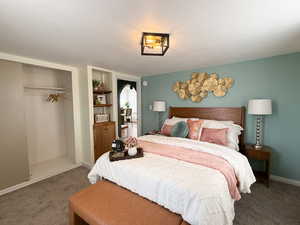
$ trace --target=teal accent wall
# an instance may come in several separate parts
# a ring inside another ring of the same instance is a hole
[[[234,107],[247,106],[248,99],[259,98],[270,98],[273,102],[273,115],[265,117],[265,127],[264,144],[273,148],[272,153],[272,166],[271,173],[275,175],[293,179],[300,180],[300,53],[291,54],[232,64],[170,73],[143,77],[143,80],[148,81],[148,86],[142,87],[142,100],[143,132],[158,128],[158,114],[149,110],[149,106],[155,100],[166,100],[167,106],[194,107]],[[210,95],[199,103],[194,103],[189,100],[182,100],[178,98],[177,94],[171,91],[172,84],[177,81],[190,79],[192,72],[217,72],[221,77],[226,76],[234,78],[235,83],[226,96],[222,97],[217,97]],[[247,143],[255,143],[255,117],[251,115],[246,115],[246,139]],[[167,118],[167,112],[162,114],[161,118]]]

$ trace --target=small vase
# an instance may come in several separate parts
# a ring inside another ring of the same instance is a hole
[[[133,156],[137,154],[137,148],[135,147],[130,148],[128,150],[128,154],[129,156]]]
[[[99,91],[105,91],[105,86],[103,82],[101,82],[99,86],[98,85]]]

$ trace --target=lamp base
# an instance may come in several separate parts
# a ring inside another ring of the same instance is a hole
[[[253,146],[256,150],[260,150],[264,147],[261,145],[253,145]]]
[[[262,138],[263,134],[263,117],[262,115],[258,115],[256,118],[256,144],[254,146],[255,149],[258,150],[262,149],[263,147],[262,142],[263,136]]]

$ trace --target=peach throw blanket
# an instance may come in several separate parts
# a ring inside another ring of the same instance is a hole
[[[237,181],[234,170],[230,164],[226,160],[222,158],[209,153],[196,151],[186,148],[169,145],[164,144],[160,144],[151,142],[138,140],[139,146],[143,148],[143,151],[171,158],[173,158],[191,163],[200,165],[205,166],[209,168],[215,169],[222,173],[225,177],[227,181],[229,190],[231,197],[235,200],[240,200],[241,196],[237,187]]]

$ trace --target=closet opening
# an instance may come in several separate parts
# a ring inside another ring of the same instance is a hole
[[[79,96],[77,92],[78,80],[76,69],[72,67],[26,58],[17,59],[8,57],[8,59],[0,59],[0,102],[6,106],[1,108],[1,122],[0,131],[2,138],[0,142],[1,155],[0,162],[2,171],[10,171],[10,177],[4,173],[0,174],[0,194],[7,193],[14,190],[80,166],[80,132],[80,125]]]
[[[72,72],[47,68],[24,64],[22,64],[23,79],[24,87],[25,120],[26,128],[26,134],[30,175],[30,179],[34,179],[50,175],[71,168],[75,165],[74,128],[73,107],[72,84]]]

